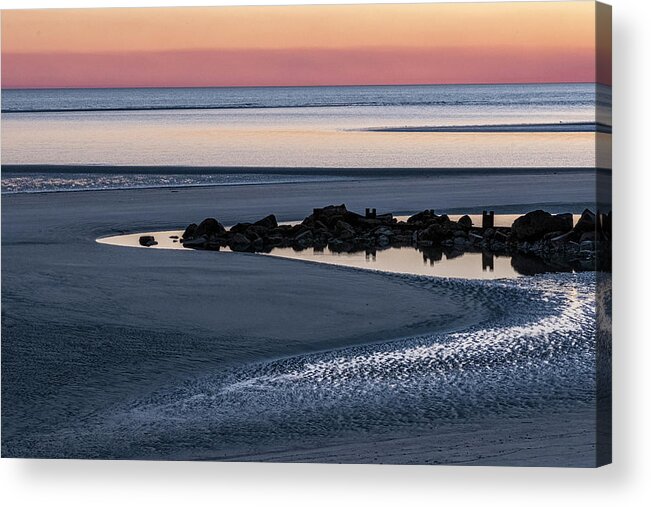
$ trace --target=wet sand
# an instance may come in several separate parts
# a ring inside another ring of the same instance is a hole
[[[81,440],[63,450],[49,444],[61,435],[70,443],[86,419],[111,419],[117,407],[148,396],[157,389],[181,383],[198,376],[256,362],[434,332],[463,329],[491,318],[491,310],[483,298],[442,283],[425,287],[400,277],[246,254],[216,256],[210,252],[194,252],[185,256],[173,251],[120,248],[96,243],[98,237],[144,230],[172,230],[214,215],[225,223],[257,219],[272,211],[282,220],[295,220],[309,213],[311,208],[344,201],[351,210],[373,205],[380,212],[408,212],[429,207],[444,210],[494,209],[503,212],[522,212],[538,205],[550,210],[577,211],[594,200],[594,175],[584,171],[551,177],[547,174],[491,176],[488,186],[485,177],[475,176],[359,180],[355,182],[310,183],[281,185],[5,195],[2,199],[2,348],[3,456],[42,457],[107,457],[100,448]],[[391,446],[374,445],[375,437],[359,444],[359,452],[341,453],[339,449],[283,450],[277,460],[298,459],[325,461],[373,462],[368,449],[377,457],[385,448],[390,463]],[[481,462],[481,456],[493,456],[488,463],[499,464],[499,442],[523,441],[526,437],[497,424],[486,430],[492,454],[482,444],[469,448],[465,459]],[[549,442],[555,447],[562,443],[567,460],[586,467],[591,463],[590,442],[567,440],[562,435]],[[434,458],[437,463],[451,461],[463,438],[455,428],[443,428]],[[147,452],[120,447],[120,457],[203,459],[210,456],[151,449]],[[510,464],[550,464],[547,452],[503,457]],[[544,417],[528,423],[542,434],[561,428]],[[239,459],[217,441],[212,458]],[[240,459],[274,459],[274,454],[254,454]],[[425,437],[436,440],[438,432]],[[422,462],[429,451],[423,447]]]

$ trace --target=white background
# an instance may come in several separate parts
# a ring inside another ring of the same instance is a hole
[[[267,464],[13,460],[0,460],[0,494],[5,506],[35,505],[249,505],[402,505],[555,506],[632,506],[651,505],[650,386],[651,354],[649,265],[651,261],[648,212],[642,207],[651,200],[649,184],[651,139],[648,126],[651,119],[649,110],[651,30],[648,2],[641,0],[611,0],[614,11],[614,196],[616,242],[615,246],[614,401],[614,464],[597,470],[458,467]],[[118,1],[94,0],[2,1],[1,8],[252,4],[353,3],[330,1],[250,1],[152,0]]]

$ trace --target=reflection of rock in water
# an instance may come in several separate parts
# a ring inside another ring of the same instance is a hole
[[[494,271],[494,257],[495,257],[493,253],[482,251],[482,271],[488,271],[490,272]]]
[[[573,271],[572,266],[552,265],[547,263],[540,258],[532,255],[516,254],[511,257],[511,265],[519,274],[526,275],[531,275],[555,272],[569,272]]]
[[[420,250],[423,255],[423,262],[425,263],[429,262],[430,266],[437,262],[441,261],[443,256],[443,249],[436,247],[422,247],[417,249]]]
[[[444,253],[446,257],[446,259],[450,260],[456,258],[463,256],[465,252],[457,250],[445,250]]]

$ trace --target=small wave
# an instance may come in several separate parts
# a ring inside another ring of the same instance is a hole
[[[303,175],[287,176],[272,174],[208,174],[202,175],[162,174],[158,175],[150,174],[133,174],[87,173],[78,174],[70,173],[51,174],[45,173],[17,173],[13,174],[5,172],[1,181],[2,194],[68,192],[117,190],[128,190],[162,188],[175,188],[217,186],[280,184],[340,181],[350,179],[343,176],[317,175],[313,176]]]
[[[330,108],[363,107],[375,108],[382,107],[479,107],[483,106],[519,108],[523,106],[588,107],[595,107],[595,100],[560,100],[556,99],[540,100],[506,100],[486,99],[482,100],[402,100],[380,101],[375,100],[363,101],[331,102],[332,101],[298,103],[284,102],[275,104],[263,103],[207,104],[182,104],[115,106],[73,106],[43,107],[7,106],[2,108],[1,112],[5,114],[36,113],[72,113],[117,112],[180,111],[274,109]]]

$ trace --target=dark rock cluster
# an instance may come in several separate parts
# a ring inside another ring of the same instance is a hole
[[[444,251],[448,257],[469,252],[481,252],[499,255],[522,255],[535,258],[560,270],[610,270],[610,244],[611,238],[610,215],[596,214],[586,209],[575,226],[571,214],[553,214],[540,210],[533,211],[517,218],[511,227],[478,227],[467,214],[455,222],[446,215],[438,215],[432,210],[424,210],[403,221],[398,221],[390,214],[379,215],[373,212],[362,215],[348,210],[344,204],[317,208],[298,225],[279,225],[273,214],[252,223],[238,223],[228,230],[214,218],[207,218],[198,225],[190,224],[183,234],[181,241],[186,248],[218,250],[223,247],[242,252],[268,252],[277,247],[328,249],[336,252],[375,251],[390,247],[411,246],[423,251]]]

